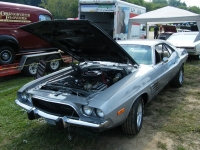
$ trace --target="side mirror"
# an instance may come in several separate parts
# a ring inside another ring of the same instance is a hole
[[[168,62],[168,58],[166,57],[164,57],[163,60],[164,63],[167,63]]]

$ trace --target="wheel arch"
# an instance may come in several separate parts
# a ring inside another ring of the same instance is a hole
[[[0,46],[8,46],[12,47],[16,54],[17,53],[18,53],[20,48],[19,44],[16,38],[8,35],[0,35]]]
[[[182,67],[183,71],[184,72],[185,72],[184,68],[185,64],[184,62],[181,67]]]
[[[131,106],[129,107],[127,112],[126,117],[128,116],[128,112],[132,109],[131,108],[137,99],[141,97],[143,101],[144,107],[149,101],[149,96],[147,92],[143,92],[145,93],[142,93],[135,97],[133,101],[132,99],[132,104],[128,106]]]
[[[148,93],[144,93],[139,96],[141,96],[143,100],[144,106],[148,103],[149,96]]]

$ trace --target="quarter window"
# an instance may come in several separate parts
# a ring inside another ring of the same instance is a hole
[[[163,59],[165,57],[169,58],[171,53],[169,52],[172,52],[168,50],[171,50],[165,45],[163,45],[163,57],[162,55]]]

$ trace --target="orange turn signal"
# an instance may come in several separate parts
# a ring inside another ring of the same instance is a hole
[[[125,108],[123,108],[117,112],[117,115],[121,115],[125,110]]]

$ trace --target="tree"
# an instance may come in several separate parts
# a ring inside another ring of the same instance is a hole
[[[154,10],[154,4],[150,2],[145,2],[144,5],[145,9],[146,7],[146,12],[148,12]]]
[[[167,0],[153,0],[152,3],[157,4],[168,5],[168,4]]]
[[[136,5],[138,5],[143,6],[144,4],[144,0],[127,0],[125,1]]]
[[[50,11],[56,20],[57,19],[63,19],[72,18],[76,18],[78,14],[78,0],[72,0],[74,1],[70,0],[42,0],[42,3],[39,5],[46,9]]]
[[[200,14],[200,8],[196,6],[191,6],[193,7],[189,7],[188,10],[189,11],[193,12],[194,13]]]
[[[16,3],[25,4],[29,2],[31,0],[2,0],[5,2],[9,2]]]
[[[171,6],[177,7],[181,4],[180,0],[168,0],[168,4]]]
[[[186,3],[184,2],[180,2],[180,7],[187,7]]]
[[[41,0],[30,0],[30,5],[35,6],[39,6],[40,3],[41,5]]]

